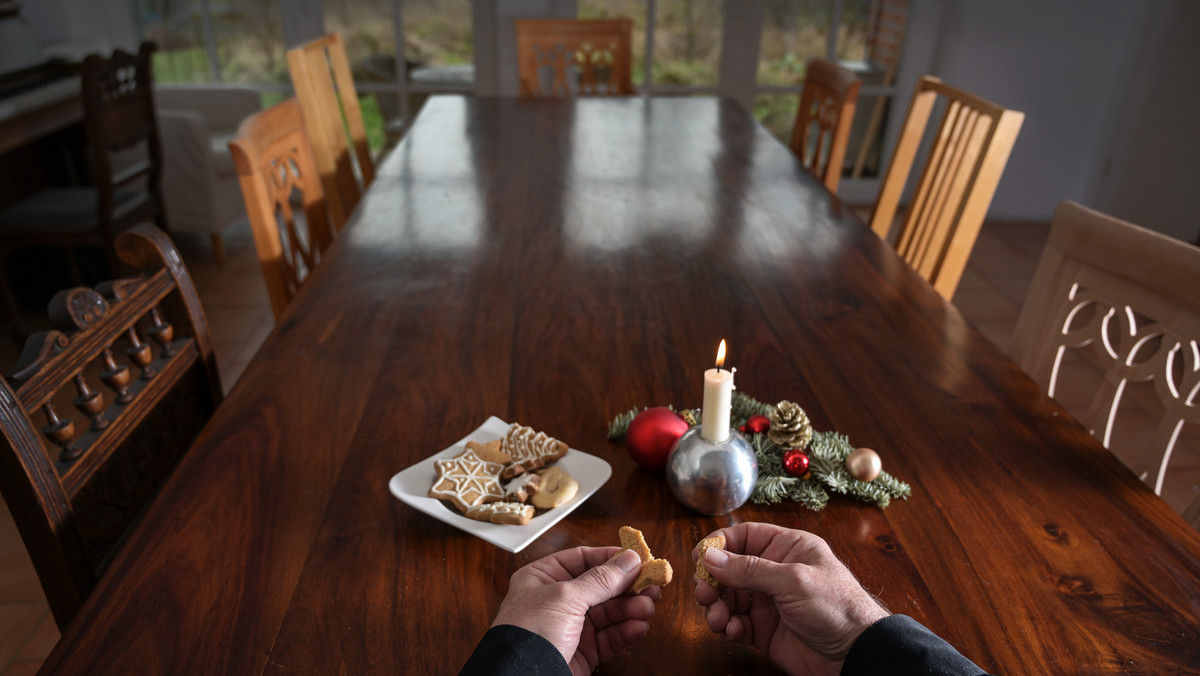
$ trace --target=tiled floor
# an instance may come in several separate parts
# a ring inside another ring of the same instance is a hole
[[[215,264],[206,238],[184,238],[178,243],[192,274],[209,319],[224,387],[228,391],[269,333],[274,324],[248,226],[244,224],[228,231],[226,244],[227,260],[223,265]],[[990,223],[984,226],[954,300],[963,314],[1002,349],[1008,349],[1012,332],[1048,232],[1046,224]],[[6,508],[0,511],[0,676],[33,674],[58,639],[58,633],[22,543]],[[1168,485],[1163,497],[1181,510],[1200,485],[1200,454],[1190,450],[1200,447],[1193,439],[1187,452],[1178,453],[1172,465],[1184,478]],[[1060,397],[1073,412],[1090,384],[1064,390]],[[1115,451],[1129,465],[1137,464],[1136,454],[1119,448]],[[2,351],[4,369],[13,361]]]

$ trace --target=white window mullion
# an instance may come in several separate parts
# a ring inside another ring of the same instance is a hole
[[[737,2],[728,1],[723,4],[723,25],[718,90],[719,95],[734,99],[747,110],[752,111],[757,90],[757,70],[765,8],[764,0],[741,0]]]
[[[830,60],[836,60],[837,49],[840,36],[840,29],[842,17],[844,0],[833,0],[833,4],[831,10],[831,19],[827,37],[827,49],[826,58]]]
[[[396,91],[395,95],[399,100],[398,110],[403,125],[407,126],[411,124],[408,97],[406,46],[403,15],[402,0],[393,0],[395,54],[395,81]],[[385,130],[391,121],[384,120]]]
[[[644,91],[648,95],[653,87],[653,72],[652,68],[654,52],[654,38],[656,14],[655,0],[647,0],[647,15],[645,24],[646,28],[645,33],[644,66]]]
[[[210,0],[201,0],[202,30],[210,71],[210,75],[215,83],[223,83],[221,74],[211,8]]]

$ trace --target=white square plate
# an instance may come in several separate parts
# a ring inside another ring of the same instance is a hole
[[[564,457],[555,463],[579,482],[579,491],[573,499],[565,504],[549,510],[541,510],[525,526],[498,524],[470,519],[459,513],[452,505],[427,495],[437,476],[435,461],[457,456],[465,450],[467,440],[483,443],[504,437],[510,425],[492,415],[479,427],[455,444],[393,476],[389,483],[390,491],[403,502],[437,519],[485,540],[501,548],[514,553],[518,552],[575,509],[597,491],[611,477],[611,466],[603,459],[572,448]]]

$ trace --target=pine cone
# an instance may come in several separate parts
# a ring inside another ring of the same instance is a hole
[[[768,437],[776,445],[784,449],[806,449],[812,437],[813,430],[806,413],[799,405],[788,401],[781,401],[768,416],[771,423]]]
[[[684,421],[693,427],[700,424],[700,417],[697,409],[685,409],[679,413]]]

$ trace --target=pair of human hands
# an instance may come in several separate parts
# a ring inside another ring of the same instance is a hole
[[[704,562],[711,575],[724,585],[719,590],[696,578],[695,600],[705,609],[709,629],[734,641],[754,645],[789,673],[838,673],[851,646],[866,628],[889,614],[861,585],[821,538],[811,533],[760,523],[743,523],[717,532],[726,537],[726,550],[708,549]],[[493,625],[512,624],[544,636],[561,652],[575,674],[590,674],[600,662],[632,646],[646,635],[661,589],[653,585],[634,597],[624,594],[637,576],[641,561],[635,553],[614,547],[581,547],[557,552],[525,566],[515,573]]]

